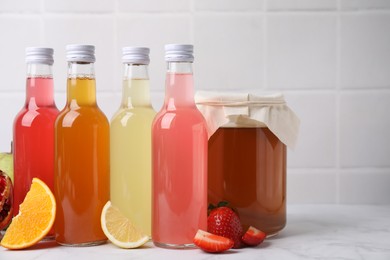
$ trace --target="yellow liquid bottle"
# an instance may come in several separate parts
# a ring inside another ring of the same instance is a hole
[[[111,202],[117,207],[139,228],[147,235],[151,236],[151,127],[155,114],[150,101],[148,70],[149,58],[149,49],[137,47],[124,47],[123,52],[124,74],[122,100],[120,107],[111,120],[110,137],[110,188]]]
[[[57,205],[55,229],[57,242],[63,245],[80,246],[86,246],[104,243],[107,239],[101,228],[100,219],[102,208],[109,199],[109,123],[106,117],[96,104],[96,90],[93,64],[94,60],[94,47],[89,45],[69,45],[67,48],[69,65],[67,85],[67,102],[65,107],[57,117],[55,127],[55,166],[54,189]]]

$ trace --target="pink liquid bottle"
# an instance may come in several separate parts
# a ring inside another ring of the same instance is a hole
[[[152,240],[156,246],[170,248],[184,248],[193,246],[193,239],[198,229],[207,230],[207,138],[206,122],[194,103],[194,95],[192,63],[194,59],[192,45],[181,45],[171,44],[165,46],[167,66],[165,97],[164,105],[153,121],[152,132]]]
[[[14,121],[13,131],[14,159],[14,215],[17,215],[19,211],[19,206],[23,201],[30,187],[33,177],[37,177],[46,183],[53,192],[54,178],[54,124],[56,117],[59,112],[55,104],[54,97],[54,90],[52,73],[53,55],[53,49],[49,48],[31,47],[26,49],[27,76],[26,87],[26,98],[24,106],[17,115]]]

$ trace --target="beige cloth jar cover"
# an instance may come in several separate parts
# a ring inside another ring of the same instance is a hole
[[[269,95],[259,96],[247,93],[241,93],[229,92],[225,93],[204,91],[198,91],[195,96],[195,100],[198,108],[203,115],[207,123],[209,137],[220,127],[267,127],[285,144],[290,148],[294,148],[297,140],[299,130],[300,120],[292,110],[288,107],[282,94],[278,93]]]

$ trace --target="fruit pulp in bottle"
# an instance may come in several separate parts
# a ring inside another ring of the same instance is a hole
[[[55,227],[56,231],[56,242],[67,245],[85,245],[102,243],[107,239],[101,228],[100,221],[100,215],[103,207],[109,199],[109,126],[107,118],[96,105],[95,96],[95,79],[71,78],[68,81],[68,92],[71,96],[66,107],[59,115],[56,122],[56,144],[55,193],[57,204],[57,211]]]
[[[156,113],[151,106],[148,99],[143,105],[139,104],[134,104],[135,100],[141,101],[145,88],[149,89],[149,80],[143,79],[124,80],[124,90],[131,89],[125,85],[130,85],[132,90],[131,96],[133,105],[120,108],[111,121],[110,140],[111,149],[110,164],[111,169],[110,186],[111,202],[126,216],[133,222],[136,227],[141,229],[146,235],[151,236],[151,129],[153,120]],[[124,93],[125,96],[130,97],[130,95]]]
[[[286,146],[267,128],[239,128],[221,127],[213,134],[209,140],[208,153],[208,199],[210,203],[217,203],[220,201],[227,201],[238,210],[241,221],[244,226],[253,226],[263,231],[268,235],[275,234],[285,226],[286,220]]]

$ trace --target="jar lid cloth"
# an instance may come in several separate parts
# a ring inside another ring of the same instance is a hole
[[[285,101],[284,97],[281,93],[277,93],[261,96],[248,93],[239,93],[229,92],[225,93],[205,91],[198,91],[195,96],[195,100],[198,108],[203,115],[207,123],[209,137],[213,135],[216,130],[220,127],[267,127],[285,144],[290,148],[294,148],[298,137],[300,121],[296,114],[289,108]]]

